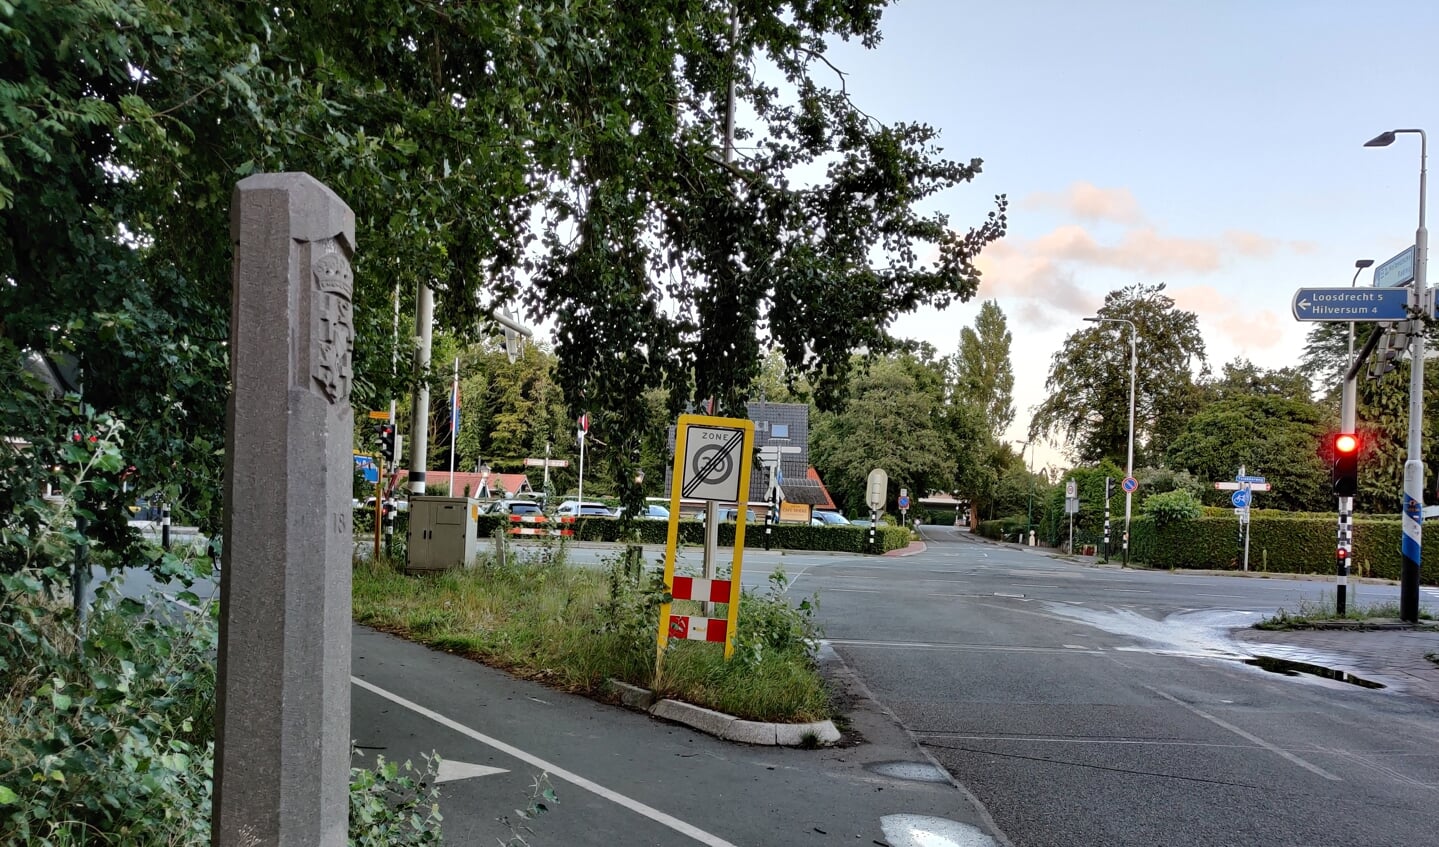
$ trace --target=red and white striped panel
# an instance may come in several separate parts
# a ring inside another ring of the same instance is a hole
[[[727,619],[671,614],[669,625],[669,638],[715,642],[724,642],[727,628]]]
[[[731,585],[730,580],[716,580],[683,576],[675,576],[673,580],[672,595],[675,600],[693,600],[728,603],[730,599]]]
[[[508,534],[512,536],[544,536],[550,534],[549,530],[543,527],[537,526],[530,526],[516,525],[509,529]]]
[[[548,522],[547,516],[543,515],[522,515],[512,514],[508,517],[511,523],[535,524],[544,524]]]

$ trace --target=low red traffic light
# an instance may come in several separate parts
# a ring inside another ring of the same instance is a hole
[[[1335,448],[1338,453],[1352,453],[1358,450],[1359,446],[1359,441],[1356,435],[1347,433],[1336,436],[1335,443]]]

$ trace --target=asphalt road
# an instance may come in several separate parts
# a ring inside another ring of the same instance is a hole
[[[1084,567],[1029,550],[982,544],[948,527],[925,527],[928,551],[900,559],[837,560],[805,568],[791,591],[818,594],[827,637],[848,665],[936,759],[985,805],[1003,834],[1016,845],[1362,845],[1433,844],[1439,829],[1439,709],[1430,701],[1328,681],[1277,676],[1243,664],[1244,651],[1227,638],[1228,628],[1333,591],[1328,583]],[[1361,603],[1398,597],[1393,587],[1361,585]]]
[[[905,558],[751,551],[745,557],[744,585],[762,585],[777,566],[786,569],[794,598],[816,594],[854,745],[818,751],[744,747],[555,690],[359,627],[354,628],[353,734],[364,755],[413,760],[432,750],[448,761],[440,792],[447,840],[459,844],[497,843],[518,828],[534,844],[736,845],[877,844],[893,847],[980,847],[984,830],[1014,845],[1430,845],[1439,831],[1439,705],[1390,690],[1372,691],[1336,682],[1271,675],[1241,663],[1247,652],[1227,636],[1229,628],[1333,592],[1328,582],[1140,571],[1086,566],[1031,550],[985,544],[947,527],[924,527],[928,550]],[[561,801],[535,823],[518,819],[540,774],[546,774]],[[572,561],[599,565],[612,551],[587,545],[570,550]],[[1396,587],[1358,586],[1359,603],[1397,599]]]

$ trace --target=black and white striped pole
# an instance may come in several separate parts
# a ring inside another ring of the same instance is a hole
[[[1109,563],[1110,551],[1112,546],[1111,531],[1111,514],[1112,478],[1106,477],[1106,484],[1105,514],[1104,527],[1105,564]]]
[[[170,505],[167,501],[161,504],[160,516],[161,526],[161,538],[162,548],[167,551],[170,549],[171,543],[170,533],[171,523],[171,516]]]
[[[1346,614],[1347,604],[1347,584],[1350,568],[1350,561],[1352,554],[1352,519],[1353,497],[1339,497],[1336,578],[1336,613],[1340,618]]]

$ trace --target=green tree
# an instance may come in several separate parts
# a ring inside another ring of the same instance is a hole
[[[1046,385],[1048,395],[1035,412],[1031,433],[1063,436],[1080,460],[1090,462],[1105,458],[1124,463],[1129,435],[1130,329],[1125,323],[1102,322],[1070,334],[1053,357]],[[1149,455],[1158,457],[1202,402],[1194,379],[1207,373],[1204,345],[1195,313],[1179,310],[1161,282],[1155,285],[1137,285],[1109,293],[1097,316],[1102,318],[1131,320],[1136,326],[1138,358],[1135,411],[1135,445]]]
[[[1317,406],[1306,399],[1268,395],[1241,394],[1211,403],[1191,418],[1170,445],[1166,457],[1170,467],[1190,472],[1204,482],[1232,479],[1240,465],[1251,474],[1264,475],[1273,486],[1273,490],[1259,495],[1262,506],[1297,511],[1323,511],[1334,507],[1329,488],[1328,457],[1322,453],[1324,434],[1332,429],[1332,420]],[[1208,505],[1228,505],[1229,493],[1210,489],[1203,497]]]
[[[930,490],[950,490],[954,479],[954,440],[946,425],[941,376],[938,363],[925,364],[907,355],[878,359],[852,377],[848,398],[839,411],[817,415],[810,430],[811,459],[839,504],[848,511],[865,511],[865,482],[873,468],[884,468],[890,477],[891,499],[905,486],[917,497]]]
[[[987,301],[982,304],[973,328],[967,326],[961,330],[959,347],[952,360],[954,395],[977,404],[983,410],[989,433],[995,438],[1000,437],[1012,421],[1015,413],[1012,396],[1014,379],[1010,356],[1012,338],[1005,315],[995,301]]]

